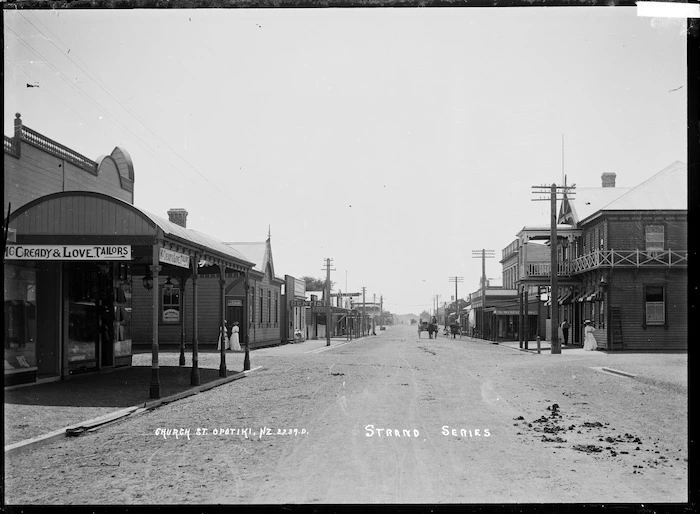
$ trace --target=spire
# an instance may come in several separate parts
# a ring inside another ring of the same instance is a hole
[[[269,226],[268,224],[268,235],[267,242],[270,242],[271,236],[270,224]]]

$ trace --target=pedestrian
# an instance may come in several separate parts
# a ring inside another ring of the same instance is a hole
[[[221,351],[221,344],[224,343],[224,350],[229,349],[230,342],[227,336],[226,329],[226,320],[224,320],[224,324],[220,327],[220,331],[218,339],[217,351]]]
[[[568,345],[568,338],[569,324],[567,320],[568,319],[564,319],[561,325],[562,331],[563,333],[564,345]]]
[[[232,334],[230,340],[230,349],[234,351],[241,351],[241,348],[239,340],[239,321],[234,321],[232,329]]]
[[[593,333],[595,330],[590,320],[584,320],[584,342],[583,349],[588,351],[592,351],[597,349],[597,344]]]

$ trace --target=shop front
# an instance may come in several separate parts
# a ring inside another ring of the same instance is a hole
[[[131,246],[122,244],[100,244],[82,245],[49,243],[45,244],[11,244],[6,247],[4,272],[5,314],[4,354],[5,366],[5,385],[34,381],[131,364]]]
[[[72,191],[47,195],[24,205],[10,215],[9,226],[16,234],[16,241],[7,244],[4,254],[5,385],[63,379],[79,373],[98,372],[132,365],[132,336],[137,328],[147,325],[152,341],[152,370],[151,397],[160,397],[160,387],[158,371],[159,327],[181,318],[184,305],[179,292],[189,278],[193,284],[192,321],[194,325],[192,385],[198,385],[197,332],[197,277],[199,273],[218,271],[223,279],[227,272],[245,273],[253,266],[237,252],[219,241],[140,210],[132,205],[104,194]],[[225,280],[221,280],[217,313],[222,325],[225,312],[224,289]],[[149,302],[134,301],[146,291]],[[244,309],[233,302],[230,307]],[[186,329],[181,322],[183,338]],[[181,287],[173,288],[173,281]]]

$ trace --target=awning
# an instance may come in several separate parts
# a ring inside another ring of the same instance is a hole
[[[9,225],[17,231],[18,239],[25,244],[124,244],[153,246],[159,243],[167,250],[191,256],[196,254],[208,265],[222,265],[238,271],[246,271],[255,265],[239,252],[215,238],[203,233],[182,227],[164,218],[154,215],[126,202],[101,193],[85,191],[63,191],[38,198],[22,206],[10,215]]]
[[[561,305],[566,302],[567,303],[569,303],[570,298],[574,295],[573,294],[572,292],[568,292],[562,296],[559,297],[558,301],[559,305]]]
[[[592,290],[587,290],[587,291],[580,293],[575,299],[575,301],[582,302],[586,301],[590,301],[595,295],[596,293]]]
[[[572,293],[568,292],[566,292],[558,297],[557,301],[559,305],[561,305],[572,296]],[[544,303],[545,306],[550,306],[551,304],[551,298]]]

